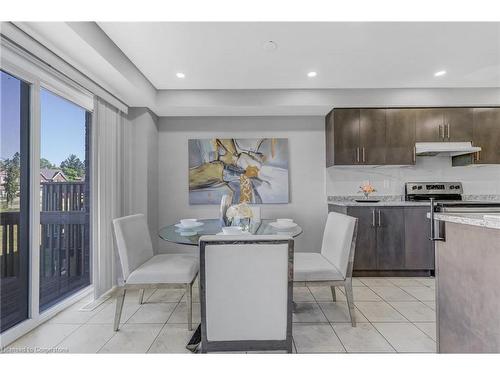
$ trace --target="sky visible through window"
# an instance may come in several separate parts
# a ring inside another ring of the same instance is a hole
[[[85,110],[77,105],[60,97],[43,88],[40,95],[41,105],[41,158],[45,158],[58,167],[69,155],[74,154],[83,162],[85,158]],[[2,160],[12,157],[20,148],[20,135],[19,131],[20,111],[20,81],[4,72],[0,72],[0,82],[1,86],[0,97],[0,115],[1,125],[0,156]]]

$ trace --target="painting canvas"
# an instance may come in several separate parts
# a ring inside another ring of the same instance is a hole
[[[224,194],[233,193],[233,202],[237,203],[243,200],[256,204],[289,203],[288,140],[283,138],[231,139],[217,139],[191,139],[188,144],[189,156],[189,204],[219,204]]]

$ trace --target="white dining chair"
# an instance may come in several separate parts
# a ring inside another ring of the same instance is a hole
[[[119,288],[116,299],[116,307],[114,325],[114,330],[118,331],[125,297],[127,290],[139,290],[139,303],[141,304],[145,289],[156,288],[185,288],[186,292],[188,316],[188,329],[192,331],[192,287],[199,270],[199,260],[195,255],[185,254],[164,254],[154,255],[151,239],[144,215],[138,214],[119,218],[113,220],[114,234],[122,269],[125,284]]]
[[[314,252],[309,253],[303,252],[296,252],[294,262],[294,285],[299,286],[330,286],[333,300],[336,301],[335,286],[343,286],[346,294],[347,303],[352,326],[356,326],[355,313],[352,284],[352,274],[357,232],[357,219],[350,216],[333,212],[329,212],[324,232],[321,251],[320,253]]]
[[[200,237],[200,286],[201,318],[201,352],[222,351],[284,350],[291,352],[292,348],[293,246],[294,240],[287,236],[258,235],[234,236],[217,235]]]

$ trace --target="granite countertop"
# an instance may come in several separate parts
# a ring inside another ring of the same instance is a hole
[[[333,205],[348,207],[355,206],[429,206],[429,202],[419,202],[405,201],[404,196],[398,195],[392,195],[390,196],[373,196],[373,199],[379,199],[379,202],[356,202],[355,199],[362,199],[362,196],[328,196],[328,204]]]
[[[461,224],[467,225],[478,226],[488,228],[496,229],[500,229],[500,213],[490,213],[486,214],[482,213],[435,213],[434,216],[436,220]],[[494,219],[490,219],[483,217],[486,215],[493,215],[498,216],[498,220]],[[428,213],[428,217],[430,216]]]

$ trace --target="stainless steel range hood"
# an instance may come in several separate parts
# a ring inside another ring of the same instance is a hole
[[[475,153],[476,152],[481,151],[481,147],[472,146],[472,142],[417,142],[415,146],[415,151],[417,156],[440,156],[451,157]]]

